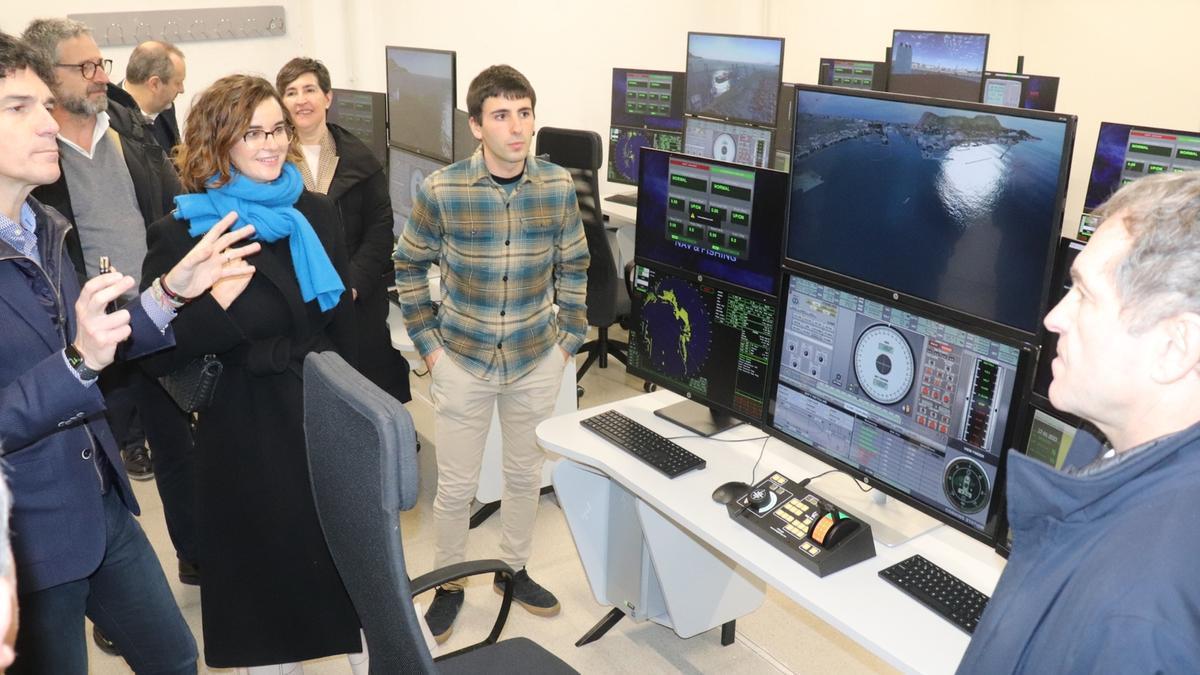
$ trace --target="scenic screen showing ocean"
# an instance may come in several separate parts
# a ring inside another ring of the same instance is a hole
[[[1031,333],[1037,330],[1049,260],[1061,226],[1061,209],[1074,117],[1029,113],[1011,115],[845,93],[832,93],[797,87],[787,259],[809,264]]]

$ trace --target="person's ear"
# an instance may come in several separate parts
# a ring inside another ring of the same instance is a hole
[[[1151,330],[1159,347],[1156,351],[1159,358],[1153,359],[1152,374],[1155,381],[1161,384],[1169,384],[1192,374],[1200,374],[1200,315],[1190,312],[1185,312],[1163,320]]]

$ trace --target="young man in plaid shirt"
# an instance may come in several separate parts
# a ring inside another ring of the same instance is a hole
[[[438,489],[434,504],[437,568],[464,560],[471,501],[475,493],[494,404],[498,407],[503,435],[503,472],[501,559],[517,570],[513,599],[533,613],[551,617],[561,609],[555,596],[531,579],[524,568],[530,556],[544,457],[534,435],[536,424],[552,415],[565,365],[582,343],[587,329],[585,299],[589,257],[571,176],[562,168],[530,156],[536,96],[528,80],[515,69],[502,65],[485,69],[470,84],[467,100],[471,131],[482,146],[471,157],[431,174],[423,183],[395,253],[396,279],[407,329],[432,374],[431,395],[435,406]],[[463,601],[462,586],[439,587],[425,619],[438,642],[446,640]],[[437,261],[442,271],[443,303],[435,313],[426,277],[430,263]]]

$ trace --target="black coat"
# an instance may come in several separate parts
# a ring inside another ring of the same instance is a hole
[[[147,122],[146,126],[152,137],[169,157],[175,146],[180,143],[180,135],[174,103],[157,115],[152,123]],[[140,113],[140,109],[130,93],[114,83],[108,83],[107,94],[111,101],[116,101],[131,111]]]
[[[392,261],[394,221],[387,181],[383,168],[367,146],[342,127],[329,123],[328,128],[333,138],[339,159],[327,195],[337,204],[345,231],[346,244],[350,260],[349,287],[357,289],[356,314],[359,342],[359,371],[401,402],[411,401],[407,362],[392,346],[387,319],[389,308],[386,291],[394,282],[394,266]]]
[[[181,309],[173,324],[177,348],[152,358],[149,368],[163,373],[203,354],[216,353],[224,363],[212,406],[200,414],[196,437],[203,583],[201,593],[205,657],[209,667],[251,666],[299,661],[359,650],[359,622],[325,544],[310,490],[303,425],[302,361],[307,352],[333,349],[355,363],[353,307],[348,290],[336,307],[322,314],[315,302],[303,303],[286,239],[263,244],[263,251],[249,259],[257,270],[245,291],[225,310],[207,293]],[[169,216],[151,226],[143,278],[152,280],[184,256],[196,240],[187,234],[187,223]],[[336,210],[324,196],[304,192],[294,206],[310,220],[344,282],[347,277],[347,258]]]

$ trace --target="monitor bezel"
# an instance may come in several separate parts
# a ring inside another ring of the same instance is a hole
[[[685,391],[668,378],[650,369],[627,364],[627,373],[693,402],[729,415],[744,422],[760,428],[765,424],[771,395],[770,388],[774,363],[767,362],[765,374],[766,389],[764,395],[761,415],[755,419],[731,407]],[[635,269],[639,265],[682,278],[694,283],[706,283],[728,293],[732,292],[772,306],[775,311],[775,319],[772,330],[777,331],[780,325],[779,314],[781,309],[778,294],[773,295],[720,279],[688,271],[679,267],[635,255],[633,262]],[[778,353],[775,336],[773,332],[770,358],[775,359]],[[634,309],[631,299],[630,316],[630,325],[633,325]]]
[[[890,65],[888,61],[875,61],[868,59],[852,59],[837,57],[820,57],[818,63],[818,76],[816,84],[822,86],[835,87],[839,86],[831,83],[826,84],[821,81],[822,77],[822,69],[825,62],[844,61],[852,61],[866,63],[872,63],[877,68],[884,68],[881,84],[883,85],[881,89],[875,89],[876,83],[880,81],[873,74],[872,83],[872,88],[864,91],[887,91],[887,85],[890,75]]]
[[[917,96],[917,94],[910,94],[906,92],[891,92],[892,83],[891,78],[893,70],[893,62],[895,55],[896,38],[898,33],[920,33],[944,35],[981,36],[986,38],[982,63],[980,67],[980,79],[974,101],[977,102],[982,98],[983,74],[987,69],[987,59],[990,48],[990,33],[978,32],[929,30],[921,29],[893,29],[892,39],[889,45],[889,58],[887,63],[888,71],[887,87],[886,92]],[[926,97],[941,100],[960,100],[958,99],[942,99],[938,97]],[[969,102],[966,98],[962,100]]]
[[[819,268],[808,266],[807,270],[786,269],[780,279],[780,294],[776,316],[776,323],[763,430],[789,446],[794,447],[925,514],[990,546],[995,545],[1006,496],[1006,473],[1007,457],[1017,433],[1025,426],[1024,413],[1032,370],[1033,346],[1005,335],[965,324],[962,315],[952,310],[930,313],[901,305],[868,284],[829,278]],[[782,340],[787,302],[784,296],[792,276],[797,276],[922,316],[1010,346],[1018,350],[1019,354],[1007,425],[1003,433],[993,490],[991,510],[982,529],[978,530],[934,507],[927,504],[884,481],[869,475],[862,470],[803,442],[777,427],[774,421],[780,375]]]
[[[379,149],[383,149],[383,157],[376,156],[384,166],[385,172],[387,171],[387,151],[390,146],[390,133],[389,107],[386,92],[353,89],[332,87],[330,91],[331,97],[331,109],[335,108],[339,92],[349,94],[363,94],[371,96],[373,108],[382,102],[383,117],[384,141]],[[369,148],[374,155],[376,148]],[[333,123],[338,124],[335,120]]]
[[[450,146],[450,157],[431,153],[424,149],[403,143],[393,138],[392,127],[390,116],[390,100],[388,100],[388,131],[387,138],[389,146],[410,152],[428,158],[453,164],[454,144],[454,130],[453,117],[457,99],[457,66],[456,51],[452,50],[412,47],[400,45],[386,45],[385,50],[385,81],[386,85],[385,98],[392,89],[392,82],[388,75],[391,70],[387,67],[390,51],[395,50],[441,54],[450,56],[451,141]]]
[[[773,129],[776,121],[777,111],[768,122],[745,118],[730,117],[719,115],[709,112],[699,112],[691,110],[690,100],[687,92],[691,89],[688,85],[687,52],[685,48],[685,72],[684,109],[685,116],[691,116],[726,122],[733,122],[758,127]],[[786,40],[782,37],[698,31],[688,31],[686,46],[690,46],[692,35],[741,38],[779,41],[779,77],[775,85],[776,91],[783,82],[783,70]],[[776,101],[776,111],[779,105]]]
[[[1052,211],[1057,213],[1056,222],[1051,224],[1045,244],[1043,279],[1048,280],[1052,270],[1057,241],[1061,236],[1065,214],[1067,191],[1077,127],[1077,116],[1069,114],[990,105],[953,99],[941,99],[908,94],[802,84],[796,84],[794,88],[792,161],[795,162],[796,127],[799,118],[797,114],[799,98],[806,92],[867,98],[926,106],[936,106],[1015,117],[1030,118],[1066,124],[1064,143],[1056,193],[1056,202]],[[940,304],[931,300],[865,281],[831,270],[822,270],[843,281],[870,286],[877,292],[892,296],[924,312],[945,310],[964,317],[977,329],[998,331],[1010,338],[1032,343],[1037,337],[1038,329],[1027,330]],[[821,269],[812,264],[790,258],[788,243],[791,233],[791,218],[794,200],[789,197],[785,217],[785,235],[781,257],[785,268],[803,272],[806,267]],[[1045,315],[1049,283],[1043,283],[1038,312],[1039,317]]]

